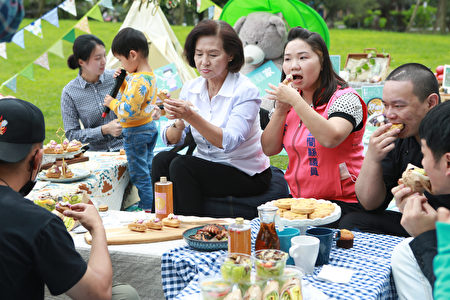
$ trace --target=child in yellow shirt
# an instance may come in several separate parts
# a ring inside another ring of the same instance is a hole
[[[158,132],[154,119],[159,119],[160,109],[155,105],[157,89],[155,76],[148,62],[148,55],[149,51],[147,39],[141,31],[130,28],[123,28],[114,38],[111,49],[114,56],[121,62],[122,66],[129,74],[120,89],[121,99],[114,99],[109,95],[105,95],[104,105],[113,110],[118,117],[123,128],[122,132],[124,139],[124,147],[127,157],[131,182],[137,187],[140,200],[138,206],[139,210],[151,212],[153,201],[153,191],[151,177],[151,172],[154,148],[157,140]],[[116,72],[115,77],[120,73]]]

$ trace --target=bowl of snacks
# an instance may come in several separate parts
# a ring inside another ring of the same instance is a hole
[[[183,232],[183,237],[187,244],[191,247],[197,250],[204,251],[211,251],[224,250],[228,249],[228,239],[227,226],[216,224],[207,224],[209,225],[201,226],[189,229]]]
[[[270,249],[260,250],[255,252],[255,264],[256,274],[258,278],[272,278],[277,277],[283,274],[286,265],[286,261],[288,257],[287,253],[280,250]]]
[[[253,263],[252,262],[252,257],[246,254],[236,253],[228,253],[220,258],[221,264],[220,270],[224,280],[234,283],[246,283],[250,282],[250,277]]]
[[[203,299],[210,300],[218,300],[223,299],[231,292],[232,288],[232,284],[224,280],[219,277],[206,277],[200,279],[200,288],[202,293]]]

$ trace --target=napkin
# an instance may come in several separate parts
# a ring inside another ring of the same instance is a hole
[[[355,271],[351,269],[329,265],[323,265],[322,269],[321,270],[317,276],[318,279],[339,283],[349,283],[351,279],[351,278]]]

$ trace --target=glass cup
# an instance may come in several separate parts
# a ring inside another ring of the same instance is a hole
[[[242,284],[250,282],[250,277],[253,263],[253,259],[250,255],[238,253],[228,253],[220,258],[221,265],[220,269],[223,279],[229,282]]]
[[[255,252],[255,266],[257,278],[262,279],[274,278],[279,276],[283,274],[288,256],[286,252],[279,250],[269,249],[260,250]]]

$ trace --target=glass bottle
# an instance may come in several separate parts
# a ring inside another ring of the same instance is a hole
[[[278,209],[277,207],[265,206],[259,206],[258,211],[260,222],[260,228],[256,239],[255,246],[255,251],[266,249],[280,249],[280,243],[279,238],[276,232],[275,224],[275,220],[276,212]]]
[[[229,236],[228,243],[228,253],[241,253],[251,255],[251,226],[248,224],[244,224],[244,219],[240,217],[236,218],[236,222],[228,227]]]
[[[167,181],[167,177],[160,177],[160,181],[155,183],[155,206],[156,218],[159,218],[161,220],[166,217],[171,213],[173,213],[173,186],[171,181]]]

